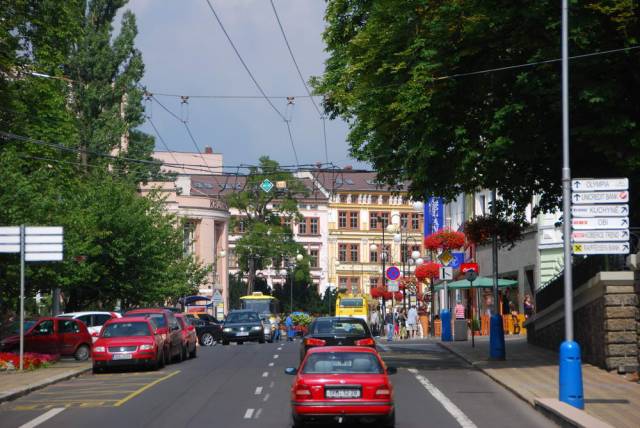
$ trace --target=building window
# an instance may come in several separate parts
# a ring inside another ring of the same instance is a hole
[[[375,287],[381,286],[381,284],[382,282],[380,277],[370,277],[369,280],[369,285],[370,289],[377,288]]]
[[[358,294],[361,292],[360,287],[360,277],[339,277],[338,281],[340,290],[344,290],[347,293]]]
[[[280,217],[280,221],[281,225],[290,230],[291,230],[291,218],[289,217]]]
[[[338,227],[342,229],[347,228],[347,212],[345,211],[339,211],[338,214]]]
[[[317,249],[311,249],[309,252],[310,263],[310,267],[315,268],[319,267],[319,250]]]
[[[318,217],[305,217],[298,225],[298,234],[303,235],[318,235]]]
[[[338,256],[340,262],[357,262],[359,259],[359,244],[338,244]]]
[[[380,230],[387,227],[389,223],[389,219],[390,215],[389,212],[370,212],[370,230]]]
[[[350,212],[349,215],[350,222],[349,223],[351,229],[358,229],[359,227],[359,213],[357,212]]]
[[[375,263],[378,262],[378,251],[376,248],[376,251],[374,251],[370,250],[370,255],[369,260],[371,263]]]
[[[359,213],[356,211],[338,211],[338,227],[341,229],[358,229],[358,223],[359,225],[358,217]]]
[[[196,223],[192,221],[188,221],[184,223],[183,230],[183,250],[185,255],[191,255],[195,253],[195,235]]]
[[[318,235],[319,233],[319,219],[315,217],[313,217],[309,219],[310,221],[310,233],[313,235]]]
[[[389,196],[383,196],[382,199],[382,203],[383,205],[387,205],[389,202]]]
[[[411,229],[414,231],[419,231],[423,228],[421,227],[422,219],[423,215],[418,213],[413,213],[411,216]]]
[[[408,245],[403,243],[402,245],[401,243],[401,263],[406,263],[410,257],[410,254],[411,252]]]
[[[382,262],[382,252],[383,250],[382,245],[377,245],[376,251],[371,251],[370,249],[369,255],[370,253],[369,260],[371,263]],[[387,256],[386,260],[384,260],[388,263],[390,259],[391,253],[391,245],[387,244],[385,246],[386,250],[385,252]]]
[[[298,234],[303,235],[307,234],[307,227],[306,218],[298,224]]]
[[[347,203],[348,197],[349,196],[345,194],[341,194],[340,197],[340,202],[343,203]]]
[[[407,213],[402,213],[400,214],[401,228],[406,229],[408,228],[408,222],[409,214]]]
[[[233,232],[237,234],[241,234],[246,232],[247,225],[246,221],[247,220],[242,217],[238,216],[234,216],[233,220],[234,226]]]

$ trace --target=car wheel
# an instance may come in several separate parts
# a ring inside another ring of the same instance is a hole
[[[85,361],[89,359],[90,353],[90,347],[84,344],[79,346],[74,354],[74,358],[79,361]]]
[[[265,342],[265,337],[263,336],[258,340],[260,344],[264,344]]]
[[[161,351],[161,353],[159,357],[159,363],[158,365],[159,369],[164,368],[165,366],[166,361],[166,357],[164,351]]]
[[[292,428],[303,428],[305,425],[304,420],[303,422],[302,418],[292,415]]]
[[[214,337],[211,333],[205,333],[201,336],[200,343],[204,346],[214,346],[216,342],[215,338]]]
[[[385,428],[395,428],[395,409],[386,419],[384,425]]]
[[[183,346],[181,349],[181,355],[180,360],[183,361],[187,360],[188,356],[188,350],[187,346]]]
[[[222,343],[223,346],[229,345],[229,341],[223,340]]]
[[[197,354],[197,346],[194,344],[193,350],[189,353],[189,358],[196,358]]]
[[[237,344],[239,345],[243,345],[243,341],[238,341]]]
[[[95,365],[93,365],[92,369],[92,373],[96,374],[101,373],[103,372],[103,368]]]

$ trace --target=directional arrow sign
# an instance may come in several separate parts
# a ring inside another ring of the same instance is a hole
[[[609,179],[572,179],[572,191],[599,191],[622,190],[628,190],[629,186],[628,178],[613,178]]]
[[[572,228],[575,230],[591,230],[614,229],[627,229],[629,226],[629,221],[628,217],[604,217],[592,218],[586,217],[588,218],[572,218]]]
[[[625,217],[629,215],[629,208],[628,204],[621,204],[619,205],[575,205],[571,207],[571,213],[573,217]]]
[[[453,268],[449,266],[444,266],[446,267],[441,267],[440,272],[440,278],[443,280],[452,280],[453,278]]]
[[[598,242],[621,241],[628,241],[630,236],[628,230],[586,230],[584,231],[574,231],[571,236],[573,242]]]
[[[574,192],[572,195],[572,200],[573,204],[595,204],[618,203],[627,203],[629,200],[629,191],[614,191],[612,192]]]
[[[572,246],[573,254],[578,255],[585,255],[608,254],[628,254],[630,249],[629,243],[574,243]]]

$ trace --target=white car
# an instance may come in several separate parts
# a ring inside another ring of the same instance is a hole
[[[76,319],[84,322],[88,329],[88,330],[92,337],[92,341],[95,342],[98,337],[102,327],[107,321],[113,318],[122,318],[121,314],[115,312],[99,311],[85,311],[83,312],[78,312],[68,313],[57,315],[60,317],[66,317]]]

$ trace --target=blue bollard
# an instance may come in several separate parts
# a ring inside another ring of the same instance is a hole
[[[444,309],[440,312],[441,326],[441,341],[453,341],[452,335],[451,326],[451,313],[448,309]]]
[[[505,360],[506,356],[503,321],[501,314],[493,314],[490,319],[490,359],[495,360]]]
[[[559,378],[559,400],[579,409],[584,409],[584,404],[583,387],[581,365],[581,353],[579,344],[574,341],[563,341],[560,347]]]

